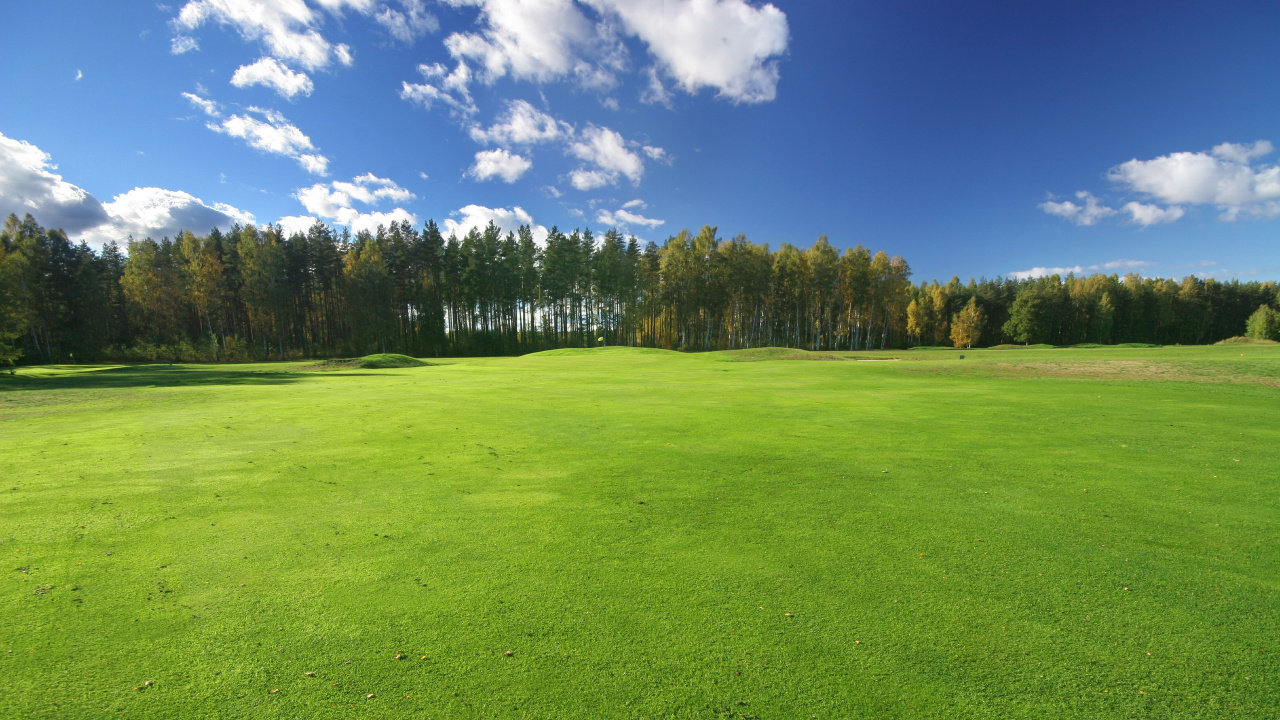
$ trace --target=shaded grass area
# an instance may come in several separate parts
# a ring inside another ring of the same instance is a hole
[[[365,369],[386,369],[420,367],[430,365],[427,362],[401,354],[389,353],[366,355],[359,360],[359,367]]]
[[[1216,384],[1023,370],[1010,375],[1001,351],[938,353],[910,362],[723,362],[720,356],[605,348],[466,361],[419,371],[295,373],[276,365],[26,369],[0,384],[0,552],[11,564],[0,568],[0,717],[736,718],[885,717],[1038,718],[1269,717],[1280,703],[1278,668],[1280,424],[1276,424],[1277,389],[1256,383]],[[1074,364],[1135,362],[1270,377],[1280,368],[1277,348],[1027,349],[1017,362]]]

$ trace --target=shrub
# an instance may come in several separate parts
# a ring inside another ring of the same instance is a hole
[[[1266,305],[1261,305],[1248,319],[1246,325],[1246,337],[1258,340],[1280,340],[1280,312]]]

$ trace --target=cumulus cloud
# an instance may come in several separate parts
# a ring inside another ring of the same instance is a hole
[[[333,223],[349,227],[353,232],[374,231],[378,226],[407,221],[415,226],[419,221],[416,215],[400,207],[387,211],[362,211],[355,208],[356,203],[369,206],[385,201],[400,203],[415,199],[415,195],[391,180],[368,173],[354,178],[350,182],[336,181],[329,183],[319,183],[296,191],[294,197],[299,200],[310,215],[282,217],[279,223],[291,232],[301,226],[303,232],[314,223],[317,216]]]
[[[1173,222],[1181,218],[1185,213],[1185,209],[1180,206],[1173,206],[1165,208],[1152,204],[1147,204],[1131,201],[1123,206],[1121,210],[1129,214],[1132,223],[1144,226]]]
[[[471,6],[480,8],[480,32],[454,33],[446,38],[445,45],[452,56],[460,62],[470,61],[478,68],[480,81],[490,83],[509,74],[517,79],[545,82],[565,77],[576,71],[580,76],[596,75],[582,54],[608,54],[612,50],[598,47],[608,40],[571,0],[542,0],[538,2],[524,2],[520,0],[444,0],[454,6]]]
[[[589,125],[581,133],[578,140],[569,145],[567,152],[588,165],[571,172],[571,183],[580,190],[588,190],[617,183],[619,174],[638,184],[644,172],[643,160],[628,148],[626,142],[619,133],[608,128]]]
[[[218,123],[211,122],[206,125],[216,132],[243,139],[252,147],[261,151],[292,158],[309,173],[323,176],[327,174],[328,159],[318,153],[311,139],[279,113],[273,110],[250,107],[248,111],[260,116],[262,120],[246,115],[234,114]]]
[[[175,52],[189,40],[194,44],[189,34],[210,21],[235,29],[245,40],[260,42],[270,56],[308,70],[325,68],[336,62],[347,65],[351,63],[350,50],[344,45],[333,45],[321,35],[318,29],[324,18],[301,0],[189,0],[171,23],[178,33],[173,42]],[[327,3],[330,10],[340,10],[345,4],[357,8],[370,3],[341,3]]]
[[[1010,278],[1022,280],[1046,277],[1053,275],[1064,276],[1070,274],[1081,275],[1086,273],[1107,272],[1111,273],[1136,271],[1151,267],[1154,262],[1122,259],[1113,261],[1086,266],[1054,267],[1036,267],[1026,270],[1008,273]]]
[[[460,239],[473,229],[484,230],[491,221],[504,232],[514,232],[522,225],[530,226],[535,242],[543,246],[549,232],[544,226],[535,224],[533,217],[519,206],[509,208],[491,208],[474,204],[470,204],[454,212],[455,218],[446,218],[443,222],[442,231],[445,236],[455,235]]]
[[[636,37],[652,56],[655,63],[646,69],[649,84],[640,99],[669,106],[672,98],[662,75],[676,87],[691,94],[710,87],[720,97],[734,102],[756,103],[774,100],[779,77],[778,60],[788,50],[789,30],[785,14],[772,4],[756,6],[742,0],[560,0],[442,0],[449,5],[479,9],[474,31],[450,33],[443,41],[456,66],[451,73],[464,85],[473,81],[491,84],[504,77],[541,83],[569,80],[586,89],[607,92],[618,86],[618,76],[629,69],[628,52],[621,36]],[[418,95],[435,95],[446,90],[428,81],[434,92],[419,89]],[[606,106],[616,105],[616,99],[605,98]],[[448,93],[461,101],[456,87]]]
[[[64,180],[47,154],[31,143],[6,137],[0,132],[0,216],[32,214],[44,226],[62,228],[72,236],[103,224],[109,220],[108,214],[100,202],[86,191]]]
[[[469,132],[472,139],[482,144],[515,145],[526,145],[549,142],[562,139],[573,134],[572,127],[539,110],[524,100],[507,101],[507,109],[497,122],[486,130],[477,125],[472,127]]]
[[[776,58],[786,52],[789,41],[789,30],[785,14],[771,3],[755,7],[742,0],[584,0],[603,14],[619,19],[625,31],[644,42],[663,70],[683,90],[692,94],[704,88],[716,89],[720,97],[736,102],[757,103],[775,99],[779,72]],[[666,89],[655,91],[656,76],[651,78],[650,95],[661,99]]]
[[[1137,194],[1149,202],[1131,201],[1120,207],[1131,223],[1143,226],[1174,222],[1186,215],[1188,206],[1215,206],[1222,221],[1233,221],[1243,217],[1271,218],[1280,217],[1280,166],[1262,164],[1257,161],[1274,152],[1274,144],[1263,139],[1250,144],[1222,143],[1205,152],[1177,152],[1147,160],[1132,159],[1110,169],[1106,175],[1119,189]],[[1083,225],[1091,225],[1116,211],[1101,204],[1088,193],[1083,191],[1076,196],[1093,200],[1083,207],[1070,202],[1045,202],[1039,206],[1043,211]]]
[[[313,89],[313,83],[309,76],[304,73],[292,71],[271,57],[264,57],[251,64],[239,67],[232,76],[231,84],[237,87],[244,87],[258,85],[269,87],[282,97],[292,99],[299,94],[309,96]]]
[[[1254,165],[1254,161],[1273,152],[1274,148],[1268,140],[1247,144],[1222,143],[1209,152],[1178,152],[1148,160],[1130,160],[1113,168],[1107,175],[1114,182],[1165,204],[1213,205],[1220,209],[1222,220],[1233,220],[1242,215],[1273,217],[1280,215],[1280,165]]]
[[[1274,146],[1270,141],[1260,140],[1249,145],[1232,143],[1223,143],[1216,146],[1212,149],[1212,154],[1224,160],[1248,165],[1253,159],[1265,156],[1274,151]]]
[[[317,222],[321,222],[318,218],[311,216],[286,216],[281,218],[275,223],[281,228],[282,232],[285,237],[290,237],[296,234],[306,234],[311,227]]]
[[[64,180],[48,155],[32,144],[0,135],[0,214],[30,214],[46,227],[63,229],[72,237],[96,244],[112,240],[122,240],[131,235],[135,238],[173,236],[183,229],[203,232],[214,227],[227,228],[235,222],[246,223],[254,219],[251,214],[222,203],[207,204],[186,192],[150,187],[133,189],[104,204],[83,189]]]
[[[255,220],[252,214],[223,203],[208,204],[186,192],[152,187],[136,187],[128,192],[115,196],[112,201],[103,205],[110,218],[109,222],[87,231],[82,238],[91,243],[104,243],[112,240],[121,241],[131,236],[137,239],[145,237],[175,237],[182,229],[202,234],[215,227],[226,229],[235,223],[248,224]]]
[[[573,187],[581,191],[588,191],[616,183],[617,176],[600,170],[589,170],[580,168],[571,171],[569,175],[570,183]]]
[[[527,158],[511,153],[504,149],[497,149],[489,151],[480,151],[475,154],[475,161],[467,174],[479,181],[485,181],[498,177],[508,184],[513,183],[532,167],[532,163]]]
[[[597,222],[609,226],[628,228],[638,226],[650,228],[655,228],[664,224],[665,220],[649,218],[639,214],[631,212],[628,208],[644,208],[644,202],[636,200],[625,204],[622,208],[615,211],[600,209],[597,213],[596,218]]]
[[[1052,201],[1047,201],[1040,204],[1039,208],[1046,213],[1057,216],[1083,226],[1092,226],[1102,219],[1116,214],[1117,210],[1102,205],[1098,199],[1087,191],[1078,191],[1076,197],[1085,202],[1081,205],[1071,201],[1056,202]]]

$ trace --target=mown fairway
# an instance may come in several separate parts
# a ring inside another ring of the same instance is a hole
[[[6,718],[1274,718],[1280,694],[1280,346],[1043,350],[872,353],[823,362],[788,361],[785,351],[694,355],[618,349],[562,352],[395,370],[299,370],[303,365],[23,368],[0,389],[0,715]],[[904,358],[896,362],[857,362],[853,357]]]

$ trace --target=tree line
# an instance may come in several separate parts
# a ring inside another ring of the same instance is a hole
[[[494,225],[445,238],[433,220],[418,229],[405,222],[352,235],[317,222],[307,232],[287,235],[277,226],[235,226],[229,231],[109,243],[99,251],[70,241],[65,233],[10,214],[0,233],[0,361],[49,362],[108,360],[228,360],[342,357],[394,351],[420,357],[515,354],[554,348],[629,345],[692,351],[777,346],[822,350],[853,350],[931,346],[979,347],[1008,343],[1115,343],[1200,344],[1241,334],[1260,307],[1280,306],[1275,283],[1103,275],[913,283],[906,260],[859,246],[840,252],[823,235],[805,249],[786,243],[774,250],[740,236],[720,238],[715,227],[680,232],[658,246],[611,230],[598,237],[589,230],[551,231],[541,244],[527,225],[505,234]]]

